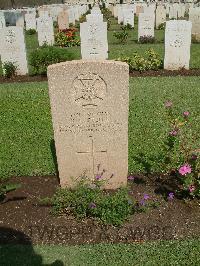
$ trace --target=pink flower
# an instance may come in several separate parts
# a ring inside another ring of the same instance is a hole
[[[192,154],[191,156],[191,160],[197,160],[198,156],[196,154]]]
[[[189,188],[190,193],[191,193],[195,190],[195,186],[194,185],[190,185]]]
[[[186,164],[182,166],[179,168],[179,173],[182,175],[190,174],[192,170],[190,165],[188,164]]]
[[[173,130],[169,132],[169,135],[173,136],[177,136],[178,132],[177,130]]]
[[[126,178],[129,180],[134,180],[136,178],[132,175],[130,175]]]
[[[190,115],[189,111],[184,111],[183,114],[184,117],[188,117]]]
[[[171,108],[172,106],[172,102],[170,101],[166,101],[165,104],[166,109],[167,108]]]

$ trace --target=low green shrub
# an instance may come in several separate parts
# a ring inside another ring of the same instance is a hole
[[[76,179],[74,183],[73,190],[68,188],[59,188],[56,192],[52,198],[48,198],[40,199],[40,204],[45,205],[52,205],[52,211],[54,215],[59,215],[63,214],[68,215],[72,215],[71,214],[80,219],[88,217],[97,219],[98,220],[105,224],[111,224],[115,226],[119,226],[123,224],[134,212],[138,212],[145,211],[150,208],[154,208],[158,206],[158,202],[149,195],[145,193],[140,200],[135,201],[132,196],[130,196],[129,186],[127,187],[120,188],[114,191],[107,191],[102,189],[105,182],[103,178],[103,173],[100,175],[96,175],[94,182],[85,176]],[[129,182],[132,182],[134,179],[133,175],[128,177]]]
[[[26,34],[28,35],[32,35],[36,34],[36,30],[34,29],[28,29],[30,30],[26,30]]]
[[[104,18],[107,20],[111,18],[112,16],[112,12],[107,8],[102,8],[101,10],[101,14],[102,13]]]
[[[56,30],[58,27],[58,22],[56,21],[53,22],[53,26]]]
[[[196,35],[192,34],[192,43],[200,43],[200,39],[197,38]]]
[[[74,55],[68,50],[64,48],[49,46],[44,45],[31,53],[30,56],[30,64],[33,68],[33,72],[36,76],[36,74],[45,75],[47,74],[47,67],[52,64],[55,64],[60,62],[69,61],[74,59]]]
[[[11,62],[5,62],[2,67],[3,73],[3,74],[6,78],[10,78],[16,75],[16,73],[17,67],[15,63]]]
[[[155,43],[155,38],[152,36],[142,36],[140,37],[138,42],[142,44],[147,43]]]
[[[118,32],[114,32],[113,35],[120,43],[125,44],[127,41],[128,37],[128,33],[126,29],[124,28],[123,27],[122,31]]]
[[[160,25],[159,23],[158,30],[164,30],[165,28],[165,23],[161,23]]]
[[[130,30],[134,28],[132,27],[131,24],[128,23],[120,28],[122,28],[122,30]]]
[[[130,57],[123,57],[123,56],[117,59],[117,60],[122,61],[128,63],[129,67],[129,71],[131,72],[135,70],[138,71],[155,70],[161,69],[163,66],[163,61],[160,57],[153,49],[150,49],[145,52],[145,56],[144,57],[140,55],[136,52]]]

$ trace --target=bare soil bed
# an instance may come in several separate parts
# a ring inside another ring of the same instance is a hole
[[[67,244],[71,245],[87,243],[128,243],[149,241],[154,240],[196,238],[200,237],[200,200],[190,200],[184,201],[181,199],[176,199],[169,201],[164,200],[163,194],[172,189],[171,181],[173,177],[143,176],[138,175],[135,182],[131,185],[130,194],[136,199],[142,198],[145,192],[160,202],[159,207],[147,210],[147,212],[135,213],[122,227],[116,227],[109,225],[104,225],[92,219],[77,220],[72,215],[56,217],[51,214],[51,206],[41,206],[38,199],[53,195],[56,189],[60,185],[56,176],[20,177],[16,178],[12,178],[10,182],[20,183],[22,187],[15,191],[8,193],[6,197],[0,205],[0,244],[6,243],[19,244]]]

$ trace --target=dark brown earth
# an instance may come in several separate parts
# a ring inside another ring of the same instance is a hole
[[[169,76],[200,76],[200,69],[192,69],[188,70],[183,69],[176,71],[163,70],[153,71],[155,70],[150,70],[141,72],[137,71],[134,71],[130,73],[130,77],[146,77],[150,76],[150,77]],[[4,83],[23,82],[34,82],[47,81],[47,77],[45,76],[40,75],[36,76],[30,76],[26,75],[28,76],[15,76],[11,78],[6,78],[2,76],[0,76],[0,83]]]
[[[71,216],[54,217],[50,212],[51,206],[40,206],[38,199],[53,195],[56,189],[59,185],[58,179],[54,176],[45,176],[41,177],[26,177],[12,178],[10,182],[19,183],[23,186],[17,190],[9,193],[0,205],[0,244],[5,243],[13,243],[54,244],[68,244],[73,245],[87,243],[117,243],[121,242],[125,243],[142,242],[152,240],[170,239],[195,238],[200,236],[200,200],[192,200],[184,201],[180,199],[175,199],[170,201],[166,201],[162,194],[171,189],[169,185],[164,185],[166,182],[153,177],[138,177],[136,180],[140,182],[132,183],[130,193],[138,200],[143,198],[144,193],[148,193],[152,197],[160,202],[160,206],[154,209],[148,209],[147,212],[136,213],[121,227],[117,227],[104,225],[92,219],[78,220]]]

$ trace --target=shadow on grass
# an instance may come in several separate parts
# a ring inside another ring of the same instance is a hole
[[[0,227],[0,265],[9,266],[13,265],[17,266],[23,266],[27,265],[34,266],[64,266],[63,262],[59,260],[57,260],[51,264],[43,264],[43,260],[41,255],[35,253],[35,252],[33,248],[31,239],[26,235],[23,232],[15,230],[11,228],[4,227]]]

